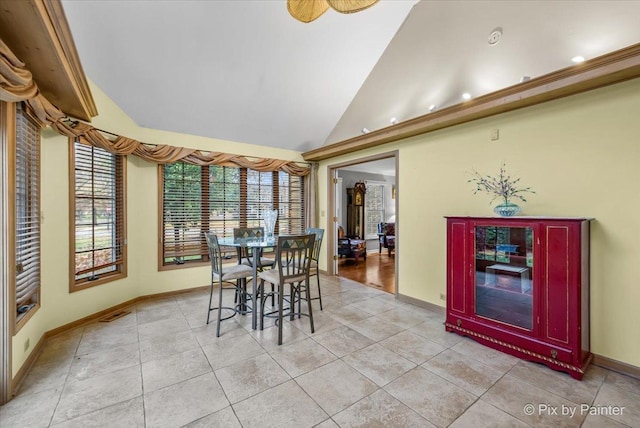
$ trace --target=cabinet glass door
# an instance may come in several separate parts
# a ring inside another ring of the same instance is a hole
[[[527,227],[476,226],[475,231],[475,313],[480,316],[511,325],[531,330],[533,325],[533,228]]]

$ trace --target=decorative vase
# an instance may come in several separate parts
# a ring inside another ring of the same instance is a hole
[[[497,205],[494,209],[494,212],[499,215],[505,217],[515,216],[519,214],[521,210],[521,207],[513,203],[508,202]]]
[[[264,223],[265,235],[268,238],[272,238],[274,235],[275,225],[278,215],[278,210],[269,210],[263,212],[263,219]]]

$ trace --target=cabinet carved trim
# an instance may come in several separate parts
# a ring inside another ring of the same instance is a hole
[[[587,363],[580,367],[579,367],[559,361],[531,351],[525,348],[519,347],[486,335],[476,333],[475,331],[462,328],[458,325],[454,325],[449,323],[444,323],[448,331],[455,331],[461,335],[470,336],[477,339],[482,343],[497,349],[493,344],[516,351],[517,353],[533,357],[531,358],[526,358],[534,361],[543,361],[549,365],[551,364],[557,367],[551,367],[553,368],[568,372],[570,373],[575,372],[575,376],[572,374],[573,377],[577,377],[581,378],[584,374],[587,366],[591,363],[592,357],[590,353]]]

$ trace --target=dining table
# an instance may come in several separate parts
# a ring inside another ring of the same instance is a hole
[[[257,286],[259,258],[262,252],[261,249],[268,248],[272,248],[277,246],[278,236],[274,235],[268,236],[264,235],[259,237],[240,238],[228,237],[220,238],[218,242],[220,246],[235,247],[238,255],[238,262],[240,262],[242,255],[244,249],[252,249],[252,256],[251,261],[253,272],[252,303],[252,329],[257,329],[258,309],[257,294],[258,288]]]

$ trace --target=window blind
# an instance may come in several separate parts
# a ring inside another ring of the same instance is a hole
[[[112,154],[105,150],[75,141],[73,146],[74,196],[74,243],[73,248],[75,261],[74,276],[76,284],[81,284],[111,275],[122,273],[125,261],[125,252],[124,171],[124,160],[122,156]]]
[[[214,165],[208,166],[189,165],[180,162],[161,166],[162,184],[162,265],[169,265],[208,260],[208,251],[204,233],[211,232],[221,237],[233,237],[233,228],[262,226],[262,212],[275,209],[279,211],[276,234],[295,234],[302,233],[304,229],[304,186],[303,177],[292,176],[284,172],[261,172],[245,168]]]
[[[365,239],[376,239],[378,230],[377,227],[380,222],[385,222],[385,203],[384,196],[385,182],[366,181],[365,214]]]
[[[38,303],[41,282],[40,205],[40,128],[24,111],[20,103],[17,109],[16,126],[15,175],[15,198],[16,229],[15,266],[16,278],[15,282],[16,312],[18,320]]]

